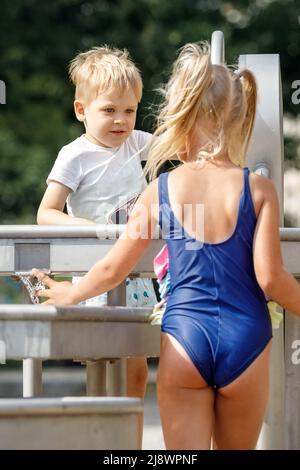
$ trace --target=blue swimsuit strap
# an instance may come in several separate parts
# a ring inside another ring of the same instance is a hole
[[[162,204],[170,205],[170,203],[167,188],[167,181],[169,174],[169,172],[165,172],[165,173],[160,174],[158,183],[159,189],[159,203]]]
[[[244,176],[244,186],[243,195],[242,206],[242,210],[246,212],[248,217],[252,217],[253,220],[256,221],[256,214],[254,205],[253,201],[250,187],[249,178],[250,171],[248,167],[244,167],[246,168],[243,168]]]
[[[163,227],[163,220],[167,215],[167,219],[169,222],[169,227],[170,229],[174,227],[174,219],[173,212],[171,209],[169,197],[168,192],[168,180],[169,172],[165,172],[167,173],[162,173],[159,177],[158,181],[159,199],[159,224],[162,229]]]

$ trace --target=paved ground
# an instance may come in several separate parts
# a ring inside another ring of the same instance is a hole
[[[143,445],[143,449],[148,450],[156,450],[165,449],[164,444],[159,414],[156,397],[156,389],[155,384],[150,382],[147,388],[147,393],[145,399],[145,407],[144,426]]]

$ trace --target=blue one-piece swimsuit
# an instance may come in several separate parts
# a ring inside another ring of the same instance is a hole
[[[170,204],[168,192],[168,173],[161,174],[159,180],[160,226],[169,251],[169,268],[171,280],[171,289],[162,323],[162,332],[172,335],[185,350],[207,384],[215,388],[224,387],[234,380],[253,362],[266,346],[272,336],[272,327],[265,297],[256,279],[253,262],[252,246],[256,222],[256,216],[249,184],[249,169],[244,167],[244,185],[240,198],[237,222],[233,233],[228,239],[219,243],[200,242],[189,236],[176,218]]]

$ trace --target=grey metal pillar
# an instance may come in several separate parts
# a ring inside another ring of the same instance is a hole
[[[247,165],[253,171],[263,176],[271,178],[276,187],[281,209],[281,225],[283,225],[283,136],[282,99],[280,65],[279,56],[275,54],[252,54],[239,56],[239,67],[249,69],[254,73],[258,87],[257,113],[252,137],[247,156]],[[271,358],[270,383],[270,395],[268,408],[264,424],[257,448],[262,449],[284,449],[284,385],[285,381],[284,348],[284,326],[282,322],[279,329],[273,331],[273,344]]]
[[[28,397],[41,396],[43,387],[42,384],[42,360],[38,359],[33,359],[29,358],[23,360],[23,397]],[[31,303],[29,299],[28,294],[24,286],[22,287],[24,303]]]
[[[87,387],[86,392],[88,396],[107,396],[106,365],[106,360],[98,360],[92,361],[90,360],[86,362],[86,381]]]
[[[121,358],[121,359],[113,361],[108,362],[108,368],[107,372],[108,382],[108,394],[112,396],[126,396],[127,392],[127,358]],[[126,306],[126,285],[125,281],[114,289],[108,293],[108,304],[118,306]]]
[[[114,361],[108,361],[107,379],[108,385],[108,396],[127,396],[127,362],[126,358],[122,358]]]
[[[127,389],[127,371],[126,358],[118,359],[109,361],[103,360],[90,360],[86,361],[86,365],[87,395],[92,396],[103,396],[107,395],[112,396],[125,396]],[[126,304],[126,290],[125,281],[122,284],[108,293],[108,304],[110,305],[121,306]]]
[[[279,54],[250,54],[239,56],[239,66],[241,69],[246,68],[250,69],[254,74],[258,87],[257,111],[252,136],[247,154],[247,164],[252,171],[257,170],[257,172],[266,176],[262,168],[266,167],[268,170],[268,176],[272,181],[276,188],[279,200],[283,222],[283,161],[284,157],[283,134],[282,92]]]
[[[42,395],[42,361],[38,359],[24,359],[23,362],[23,397],[33,397]]]
[[[215,31],[212,33],[211,42],[211,60],[212,64],[221,65],[219,64],[224,64],[225,60],[225,51],[224,36],[222,31]]]

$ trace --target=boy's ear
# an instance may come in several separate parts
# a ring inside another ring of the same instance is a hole
[[[85,110],[83,102],[79,101],[80,100],[75,100],[74,103],[74,111],[77,118],[80,122],[83,122],[85,119]]]

